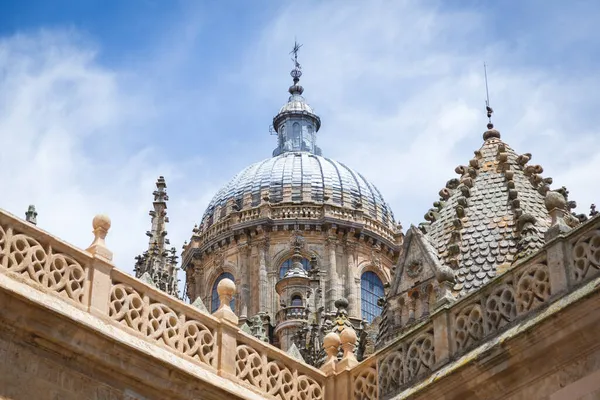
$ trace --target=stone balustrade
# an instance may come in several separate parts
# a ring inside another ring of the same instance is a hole
[[[413,388],[421,381],[431,381],[436,379],[434,373],[452,362],[462,358],[470,360],[469,353],[502,333],[540,313],[569,293],[596,278],[600,277],[600,217],[566,234],[561,235],[549,241],[542,250],[519,262],[475,292],[437,310],[426,320],[409,328],[393,341],[352,370],[352,392],[355,399],[371,399],[405,398],[400,394],[409,387]]]
[[[309,206],[304,205],[300,206],[290,206],[272,207],[271,214],[271,218],[274,219],[289,220],[287,219],[298,220],[320,220],[323,216],[322,207],[316,206]]]
[[[359,364],[354,356],[357,334],[348,327],[337,338],[335,333],[327,335],[323,344],[328,358],[320,371],[239,330],[237,317],[229,307],[229,300],[235,291],[234,283],[226,279],[217,286],[222,306],[211,316],[162,292],[115,268],[105,238],[110,228],[110,220],[102,215],[93,220],[94,241],[87,251],[80,250],[5,212],[0,211],[0,274],[16,284],[32,288],[41,294],[52,296],[65,307],[72,307],[104,324],[170,353],[213,375],[265,398],[314,400],[321,399],[373,399],[404,398],[421,385],[435,381],[451,362],[468,362],[479,348],[523,323],[532,324],[551,315],[552,307],[574,290],[598,284],[600,273],[600,217],[569,231],[551,238],[543,249],[519,262],[476,291],[451,304],[447,304],[434,311],[428,319],[410,327],[392,342]],[[287,307],[281,315],[285,318],[303,314],[303,307]],[[343,358],[336,360],[341,346]]]
[[[110,226],[110,219],[101,216],[94,219],[94,241],[87,251],[80,250],[56,238],[36,227],[0,210],[0,274],[57,298],[98,318],[99,324],[108,323],[128,334],[160,347],[210,373],[227,379],[256,393],[262,398],[316,400],[333,399],[333,392],[327,397],[324,373],[298,361],[285,353],[246,334],[238,326],[238,319],[228,305],[235,290],[235,284],[226,278],[217,287],[222,306],[211,316],[115,268],[111,261],[112,255],[104,240]]]
[[[218,221],[209,227],[205,232],[201,233],[200,238],[201,241],[204,241],[210,238],[218,236],[223,233],[229,231],[230,225],[230,219],[229,218],[222,220]]]
[[[303,320],[307,319],[307,311],[305,306],[289,306],[283,308],[277,312],[276,317],[276,324],[278,324],[288,320]]]
[[[197,238],[203,248],[212,245],[214,237],[221,239],[228,234],[232,234],[236,229],[252,224],[274,223],[279,224],[289,221],[295,223],[321,224],[326,221],[337,220],[342,226],[344,222],[356,229],[372,233],[387,240],[391,243],[395,243],[395,236],[397,232],[359,210],[350,210],[330,204],[320,205],[268,204],[235,212],[223,219],[218,219],[210,226],[199,232]]]

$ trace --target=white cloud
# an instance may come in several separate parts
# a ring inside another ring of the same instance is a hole
[[[600,118],[589,109],[589,104],[598,104],[600,97],[595,89],[600,82],[600,76],[597,72],[586,76],[570,74],[566,58],[563,67],[517,62],[520,51],[491,36],[486,25],[489,16],[478,12],[450,11],[414,2],[378,2],[360,5],[335,2],[312,3],[306,8],[291,7],[263,32],[261,43],[251,56],[253,70],[245,74],[256,76],[264,97],[281,96],[281,84],[271,77],[280,75],[288,60],[280,56],[273,60],[266,55],[284,54],[294,36],[298,33],[306,46],[302,49],[301,60],[305,68],[302,81],[307,99],[320,113],[323,120],[320,142],[325,154],[359,170],[376,183],[395,211],[396,217],[405,224],[420,222],[446,181],[454,176],[454,166],[466,163],[483,142],[481,135],[485,129],[483,61],[489,64],[492,102],[497,111],[494,120],[505,141],[519,152],[532,152],[536,161],[546,168],[545,176],[554,176],[556,188],[565,185],[570,189],[572,198],[579,200],[582,213],[600,193],[598,188],[588,184],[598,163]],[[521,43],[522,48],[531,48],[536,43]]]
[[[0,153],[0,179],[3,189],[2,207],[22,218],[29,203],[37,205],[40,227],[84,249],[92,242],[91,221],[96,213],[106,213],[113,219],[113,225],[108,238],[109,247],[114,251],[116,265],[127,271],[132,272],[134,255],[147,247],[145,232],[149,227],[148,211],[151,206],[153,183],[160,174],[171,175],[174,182],[185,177],[177,174],[174,163],[162,158],[159,150],[150,146],[138,149],[123,147],[129,136],[149,134],[152,122],[151,107],[147,101],[153,97],[151,93],[133,92],[139,87],[126,85],[125,78],[131,79],[131,75],[123,75],[99,66],[92,44],[81,42],[76,32],[42,32],[37,34],[11,36],[0,41],[0,134],[2,142]],[[171,203],[180,223],[172,234],[173,242],[180,245],[191,229],[194,219],[182,215],[188,206],[201,208],[206,196],[192,189]],[[194,167],[199,160],[191,160],[178,163],[179,167]]]

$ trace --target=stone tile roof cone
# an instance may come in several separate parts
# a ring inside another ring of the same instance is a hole
[[[529,255],[543,247],[547,239],[545,233],[551,228],[553,219],[547,207],[547,193],[553,198],[560,197],[561,201],[554,201],[551,207],[560,207],[554,214],[561,216],[559,232],[564,232],[567,226],[574,227],[579,221],[570,210],[575,207],[575,202],[568,201],[568,191],[563,188],[555,192],[549,191],[553,179],[542,176],[543,167],[531,163],[532,155],[528,153],[518,154],[501,139],[500,133],[490,121],[483,136],[484,142],[467,164],[455,167],[457,177],[449,180],[439,192],[439,197],[424,216],[425,222],[419,225],[419,235],[410,229],[405,239],[403,251],[396,267],[396,272],[386,298],[395,298],[414,289],[406,286],[408,281],[423,282],[425,271],[434,271],[438,293],[444,293],[445,302],[438,295],[434,305],[441,306],[479,288],[498,274],[510,268],[516,261]],[[389,320],[392,316],[387,304],[382,315],[381,342],[393,337],[394,333]]]

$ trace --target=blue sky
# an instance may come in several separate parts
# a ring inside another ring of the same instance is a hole
[[[94,214],[105,211],[114,221],[108,241],[119,267],[131,272],[135,255],[145,249],[153,184],[158,175],[165,175],[168,185],[171,242],[180,247],[217,189],[246,165],[269,156],[276,143],[268,130],[273,116],[286,100],[291,64],[288,53],[296,37],[304,45],[299,56],[304,69],[305,96],[324,121],[318,140],[325,154],[359,171],[377,185],[405,227],[420,222],[446,181],[455,177],[454,167],[467,162],[482,143],[481,134],[485,130],[483,62],[487,61],[495,123],[505,141],[520,153],[529,152],[554,180],[554,188],[566,185],[584,213],[599,196],[597,172],[600,168],[599,114],[600,40],[596,26],[600,16],[600,3],[593,1],[325,1],[279,2],[269,1],[0,1],[0,127],[3,198],[1,207],[21,217],[30,202],[38,206],[40,226],[83,248],[91,241],[90,224]]]

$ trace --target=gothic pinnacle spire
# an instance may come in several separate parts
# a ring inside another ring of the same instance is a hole
[[[156,183],[156,189],[153,193],[154,197],[153,208],[149,213],[151,217],[151,230],[145,233],[149,238],[148,249],[141,256],[136,257],[135,274],[137,278],[143,278],[157,287],[171,295],[178,297],[177,260],[176,251],[174,247],[168,249],[167,247],[170,243],[167,237],[166,225],[169,221],[166,210],[167,206],[168,196],[166,190],[166,183],[164,177],[160,176]]]

